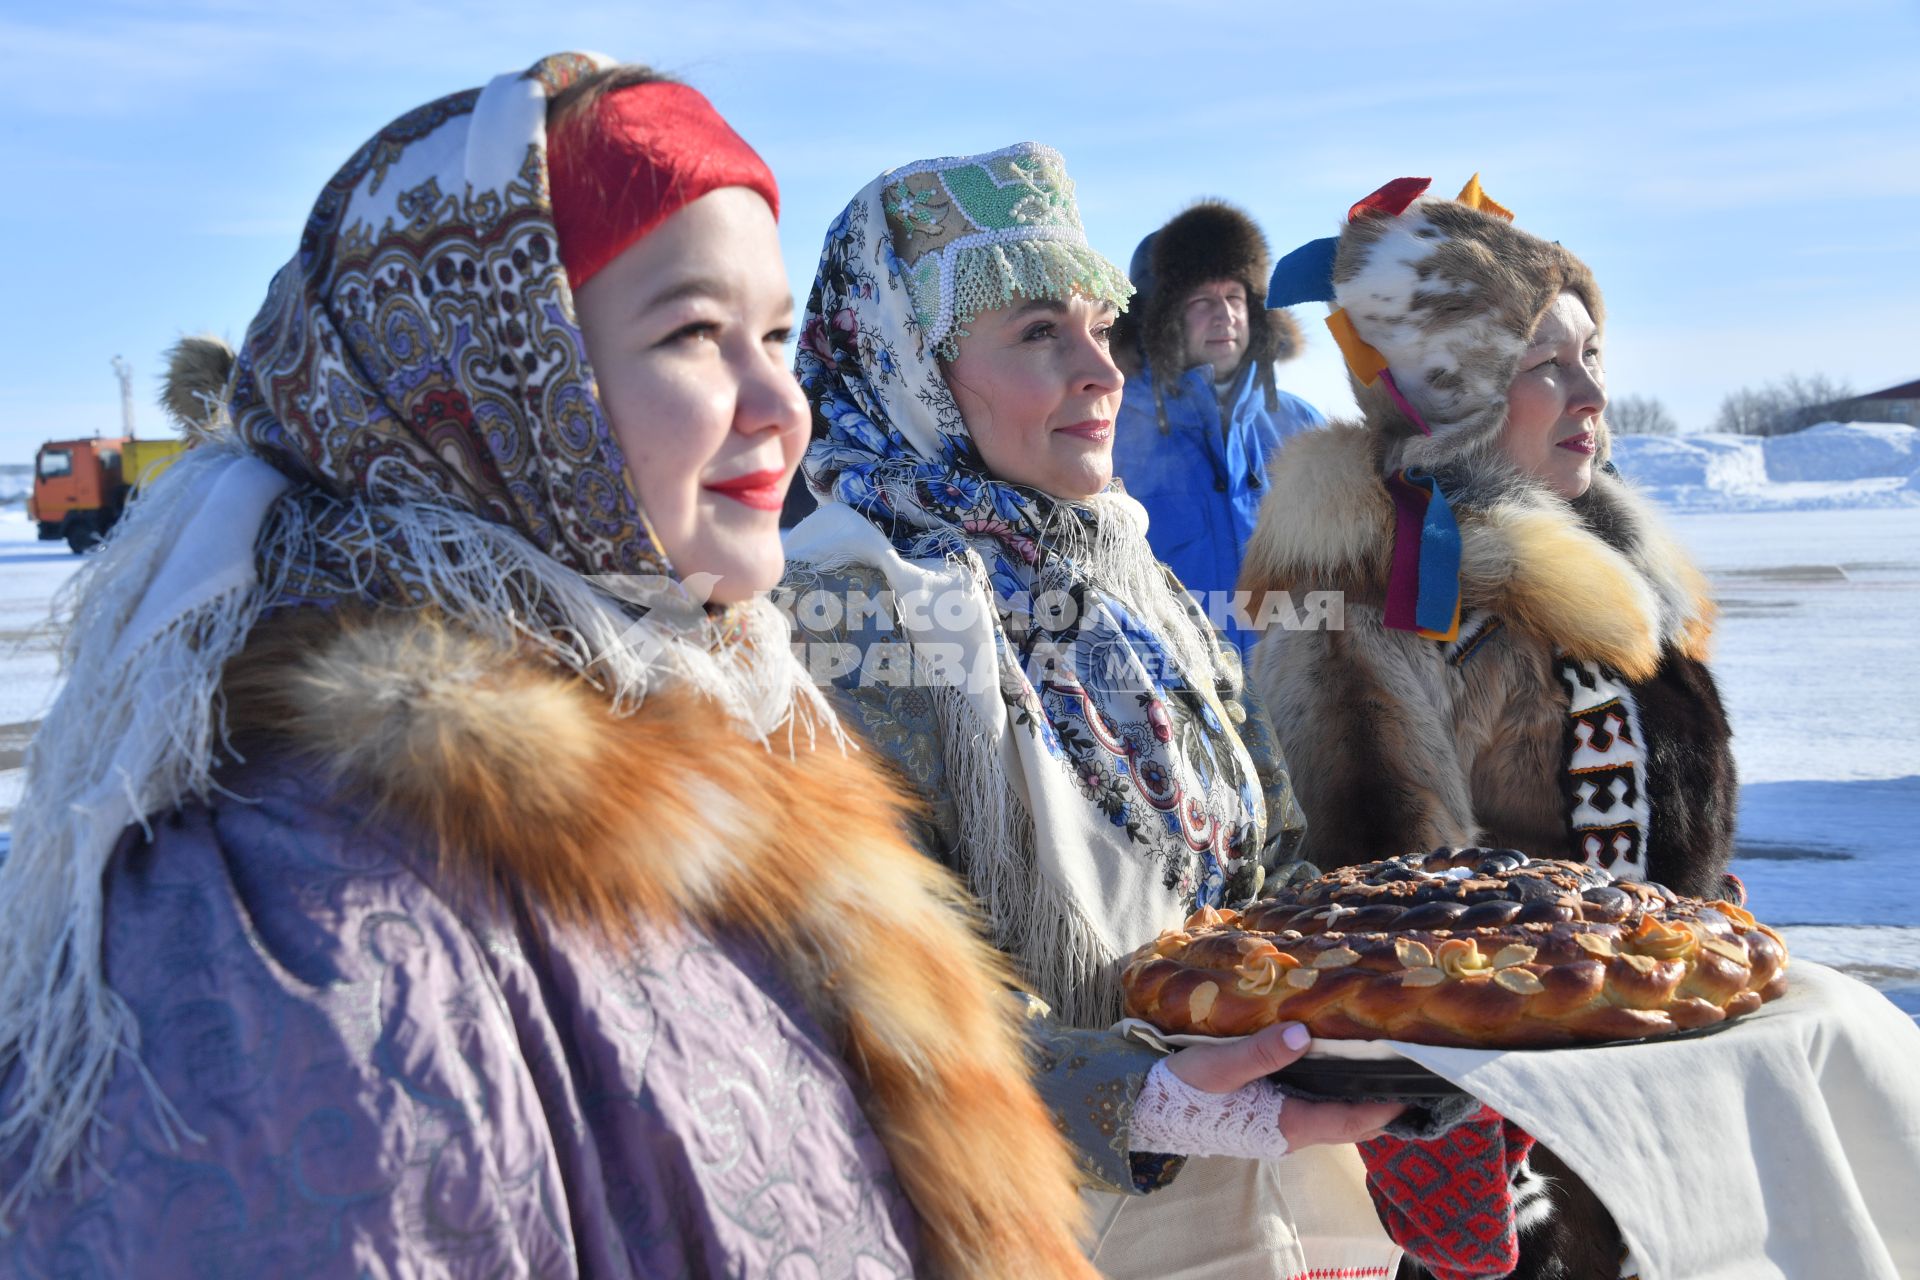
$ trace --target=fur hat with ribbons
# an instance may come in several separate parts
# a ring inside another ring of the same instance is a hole
[[[1244,286],[1248,302],[1249,343],[1247,356],[1266,390],[1270,409],[1277,405],[1271,366],[1299,354],[1303,336],[1293,316],[1285,310],[1261,308],[1272,255],[1263,233],[1245,212],[1223,201],[1203,199],[1140,241],[1128,270],[1137,291],[1133,308],[1116,323],[1113,339],[1117,352],[1142,355],[1158,378],[1176,377],[1187,369],[1183,303],[1194,288],[1228,279]]]
[[[1425,196],[1430,178],[1398,178],[1353,205],[1341,235],[1309,243],[1286,256],[1274,269],[1266,302],[1270,308],[1323,300],[1335,308],[1326,321],[1345,355],[1366,420],[1398,444],[1384,459],[1390,465],[1436,466],[1490,449],[1504,426],[1509,386],[1539,320],[1564,290],[1579,296],[1598,326],[1604,323],[1601,295],[1587,267],[1557,243],[1545,241],[1512,225],[1512,214],[1485,194],[1476,174],[1454,201]]]
[[[1453,201],[1428,197],[1429,178],[1398,178],[1351,206],[1342,234],[1302,246],[1276,264],[1266,300],[1269,308],[1323,300],[1334,308],[1326,321],[1348,364],[1358,404],[1378,441],[1376,455],[1397,509],[1396,539],[1386,625],[1441,639],[1457,633],[1459,538],[1450,503],[1470,498],[1477,481],[1511,470],[1497,452],[1508,409],[1508,390],[1535,329],[1562,291],[1580,298],[1598,326],[1604,319],[1599,291],[1587,267],[1563,248],[1514,227],[1512,213],[1486,195],[1476,174]],[[1598,433],[1596,466],[1607,460],[1607,432]]]

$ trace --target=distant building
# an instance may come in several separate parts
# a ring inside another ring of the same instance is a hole
[[[1822,416],[1842,420],[1904,423],[1920,427],[1920,379],[1819,407]]]

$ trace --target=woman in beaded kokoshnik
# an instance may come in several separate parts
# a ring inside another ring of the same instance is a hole
[[[773,175],[698,92],[645,71],[564,54],[412,111],[374,136],[328,185],[236,358],[210,436],[141,499],[82,576],[66,686],[34,748],[12,854],[0,870],[0,1173],[10,1273],[627,1276],[1085,1277],[1073,1161],[1032,1087],[1005,964],[953,910],[963,891],[909,841],[899,792],[845,743],[764,594],[782,569],[775,513],[805,441],[805,405],[783,355],[793,309],[779,255]],[[885,915],[845,909],[870,894]]]
[[[1393,1251],[1360,1198],[1372,1238],[1320,1251],[1311,1230],[1286,1219],[1281,1183],[1359,1167],[1350,1143],[1391,1120],[1398,1107],[1287,1103],[1258,1077],[1305,1051],[1305,1028],[1277,1027],[1235,1048],[1196,1047],[1167,1060],[1103,1030],[1120,1017],[1119,970],[1124,956],[1201,907],[1252,895],[1268,868],[1290,860],[1301,824],[1264,719],[1251,714],[1238,663],[1147,545],[1144,511],[1112,483],[1112,433],[1123,379],[1107,352],[1107,331],[1132,286],[1087,244],[1060,155],[1023,143],[985,155],[925,161],[888,171],[861,191],[829,228],[800,338],[796,369],[814,411],[814,435],[803,468],[820,508],[789,534],[786,594],[806,662],[838,688],[844,717],[923,794],[926,852],[960,872],[982,907],[991,935],[1051,1011],[1035,1024],[1042,1091],[1075,1138],[1090,1183],[1105,1189],[1097,1263],[1107,1275],[1150,1274],[1173,1239],[1222,1275],[1277,1276],[1312,1265],[1378,1264]],[[1250,1209],[1197,1248],[1173,1220],[1233,1198]]]

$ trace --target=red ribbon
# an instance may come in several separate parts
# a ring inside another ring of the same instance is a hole
[[[1389,182],[1350,207],[1347,220],[1351,221],[1365,213],[1379,213],[1398,216],[1431,186],[1431,178],[1401,177]]]

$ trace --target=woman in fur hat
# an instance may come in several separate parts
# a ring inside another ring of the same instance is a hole
[[[1488,844],[1597,864],[1621,878],[1652,879],[1685,894],[1719,896],[1731,852],[1736,790],[1728,724],[1706,658],[1714,610],[1703,579],[1650,506],[1609,468],[1599,292],[1587,268],[1564,249],[1518,229],[1472,183],[1463,202],[1406,198],[1406,186],[1357,205],[1332,259],[1333,326],[1354,368],[1363,420],[1295,441],[1277,462],[1241,584],[1255,592],[1343,591],[1345,629],[1270,632],[1252,664],[1311,822],[1305,855],[1324,868],[1446,845]]]
[[[1199,201],[1140,242],[1129,271],[1138,292],[1114,328],[1113,351],[1128,376],[1113,447],[1114,469],[1127,491],[1147,510],[1149,543],[1186,589],[1202,600],[1211,622],[1241,648],[1257,639],[1230,607],[1244,548],[1252,533],[1272,458],[1287,438],[1325,423],[1318,409],[1275,386],[1275,366],[1298,354],[1302,335],[1289,311],[1262,307],[1271,258],[1264,235],[1246,213],[1222,201]]]
[[[852,722],[928,800],[922,840],[931,854],[961,873],[984,908],[993,937],[1054,1012],[1039,1034],[1043,1090],[1075,1137],[1088,1178],[1109,1189],[1096,1263],[1109,1275],[1288,1275],[1314,1267],[1381,1265],[1393,1252],[1364,1198],[1351,1142],[1399,1109],[1287,1103],[1259,1078],[1305,1050],[1305,1029],[1277,1027],[1236,1047],[1191,1049],[1167,1061],[1101,1030],[1120,1017],[1119,961],[1197,908],[1252,893],[1267,866],[1287,857],[1298,823],[1280,762],[1259,716],[1248,716],[1239,666],[1148,547],[1140,505],[1111,486],[1113,425],[1123,379],[1107,349],[1112,319],[1131,291],[1125,277],[1087,245],[1060,155],[1026,143],[985,155],[917,162],[882,175],[857,195],[829,230],[802,332],[797,368],[816,418],[804,470],[821,507],[789,536],[786,589],[812,669],[841,687]],[[1288,1220],[1280,1187],[1292,1176],[1356,1212],[1340,1228]]]
[[[225,399],[232,420],[142,499],[78,581],[66,687],[31,751],[29,789],[0,879],[0,1090],[9,1258],[18,1274],[580,1275],[1085,1276],[1072,1161],[1031,1087],[1005,966],[970,930],[957,887],[905,838],[901,795],[843,744],[764,595],[782,566],[775,517],[805,437],[805,407],[781,355],[791,318],[768,169],[695,91],[565,54],[410,112],[377,134],[328,184],[239,353]]]
[[[1250,675],[1272,715],[1310,825],[1304,854],[1326,868],[1443,846],[1491,845],[1595,864],[1624,879],[1650,879],[1692,896],[1741,895],[1729,878],[1736,788],[1728,725],[1706,657],[1714,610],[1703,579],[1651,509],[1607,464],[1601,297],[1589,270],[1563,248],[1519,230],[1474,179],[1456,201],[1419,198],[1426,181],[1403,178],[1355,205],[1341,236],[1301,248],[1276,269],[1270,304],[1327,299],[1336,309],[1329,322],[1353,373],[1363,418],[1293,442],[1278,460],[1241,579],[1260,613],[1267,593],[1343,592],[1343,629],[1271,631],[1255,648]],[[1603,1206],[1552,1153],[1538,1147],[1515,1174],[1515,1197],[1552,1202],[1521,1242],[1520,1276],[1614,1277],[1621,1238]]]

